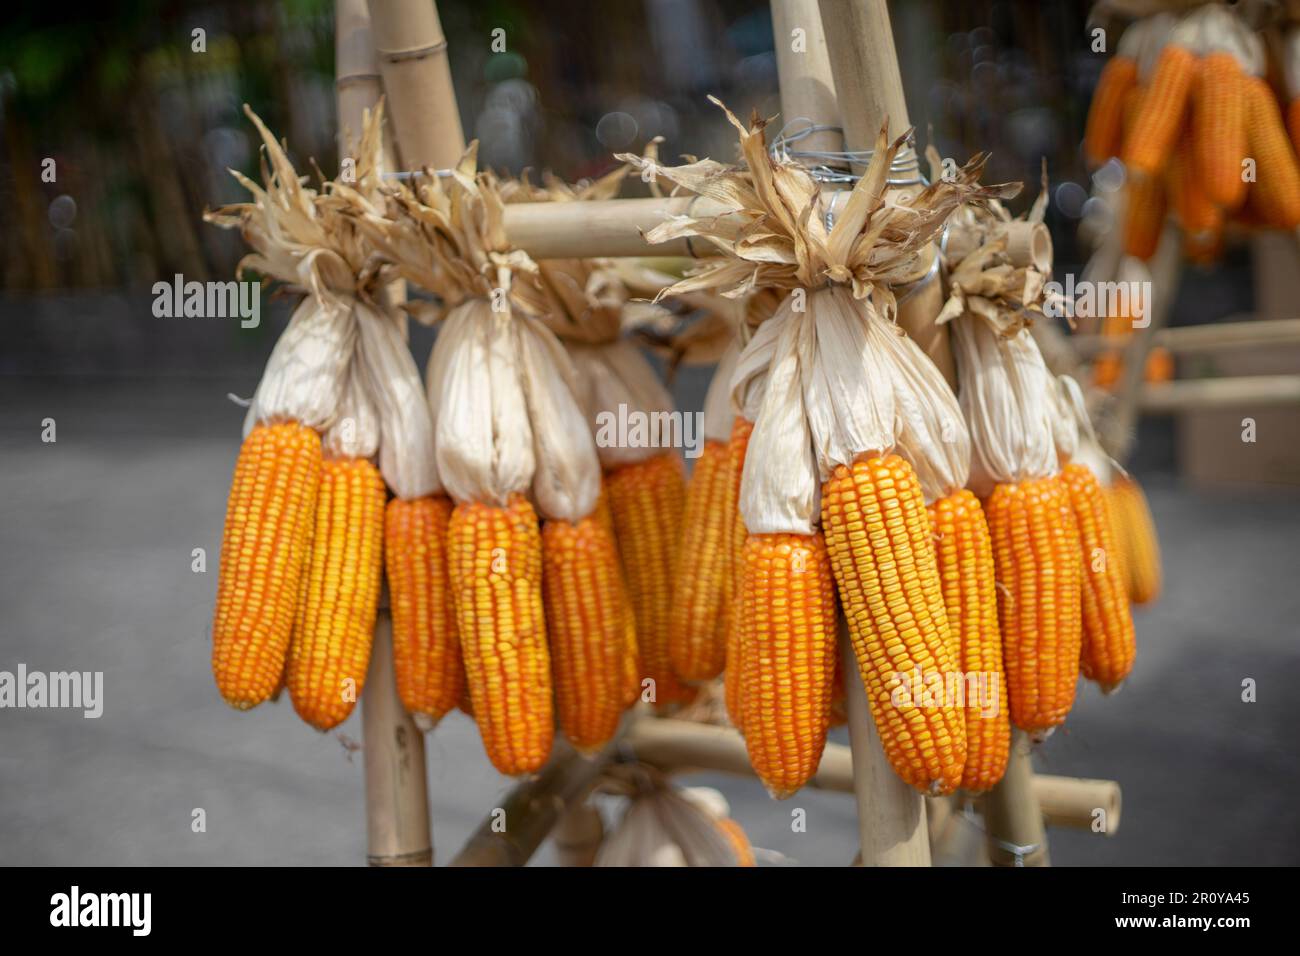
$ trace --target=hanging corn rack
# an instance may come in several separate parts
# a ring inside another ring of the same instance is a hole
[[[848,14],[849,29],[832,41],[809,2],[775,3],[777,14],[811,17],[814,46],[836,60],[848,136],[856,142],[865,116],[880,129],[857,185],[837,196],[789,158],[773,157],[762,119],[743,124],[729,113],[745,162],[740,167],[702,160],[664,167],[655,157],[623,157],[682,191],[650,200],[613,200],[620,173],[589,188],[502,180],[476,168],[474,147],[401,183],[378,187],[378,117],[363,132],[358,181],[312,191],[299,182],[269,133],[266,189],[247,183],[258,201],[213,216],[242,226],[263,273],[304,286],[309,292],[274,353],[250,414],[233,490],[213,659],[222,693],[236,706],[252,706],[275,693],[286,672],[299,710],[317,725],[333,725],[354,701],[335,702],[316,687],[358,672],[359,695],[383,560],[393,598],[396,682],[403,706],[429,727],[458,702],[471,705],[488,757],[504,773],[526,778],[505,802],[521,821],[506,839],[485,826],[457,860],[523,862],[565,807],[578,807],[592,787],[635,779],[639,801],[603,852],[606,863],[620,860],[620,843],[667,840],[646,814],[671,817],[678,854],[739,865],[754,861],[739,827],[707,795],[678,795],[653,776],[630,777],[612,768],[617,743],[629,774],[693,766],[756,773],[776,797],[806,786],[852,789],[858,794],[864,857],[869,863],[902,859],[881,848],[898,833],[914,844],[920,797],[902,800],[890,780],[933,795],[994,783],[1008,757],[1003,722],[976,723],[970,708],[890,701],[904,661],[925,671],[999,670],[989,568],[997,569],[981,507],[964,486],[985,465],[976,427],[950,388],[952,365],[937,305],[900,307],[895,287],[932,288],[934,241],[959,209],[1005,220],[994,201],[1015,191],[979,185],[980,157],[948,180],[896,190],[889,172],[908,147],[880,104],[902,105],[887,15],[879,0],[851,6],[824,0],[822,14]],[[683,297],[717,292],[743,302],[722,338],[733,341],[711,390],[691,498],[684,498],[680,462],[651,443],[657,454],[619,457],[597,438],[602,415],[622,405],[671,413],[671,400],[623,331],[645,319],[631,282],[601,254],[644,253],[661,240],[669,248],[694,252],[686,238],[705,239],[715,257],[660,290]],[[623,711],[635,699],[669,705],[724,670],[742,741],[729,729]],[[411,302],[406,311],[441,326],[422,392],[399,317],[378,292],[396,280],[423,287],[435,301]],[[1029,404],[1049,403],[1065,460],[1083,460],[1087,423],[1055,380]],[[825,741],[836,694],[837,632],[846,625],[854,653],[845,681],[854,755]],[[421,59],[385,54],[404,4],[375,4],[383,76],[398,99]],[[326,627],[321,608],[304,615],[301,602],[339,599],[328,582],[353,579],[332,629],[293,667],[296,631]],[[1097,629],[1096,680],[1115,678],[1126,635]],[[705,567],[694,587],[683,586],[674,534],[684,508],[694,557]],[[340,537],[318,502],[347,500],[358,533]],[[1057,816],[1083,820],[1103,796],[1079,785]],[[1083,486],[1078,507],[1097,520],[1100,547],[1108,547],[1096,494]],[[891,769],[876,764],[865,706],[869,705]],[[411,124],[409,100],[399,112],[399,149]],[[1036,807],[1039,790],[1024,761],[1019,769]],[[555,723],[584,758],[553,742]],[[432,98],[445,113],[449,83]],[[863,796],[887,795],[869,814]],[[332,662],[318,675],[316,646]]]

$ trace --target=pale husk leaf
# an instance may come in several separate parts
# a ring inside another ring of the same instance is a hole
[[[536,469],[531,487],[540,517],[576,522],[593,512],[600,489],[601,471],[594,440],[585,415],[574,394],[575,372],[562,346],[540,321],[517,316],[520,365],[529,418],[532,424]]]
[[[335,420],[322,436],[323,451],[326,457],[372,459],[380,446],[380,421],[374,405],[367,391],[364,376],[358,362],[354,359],[347,372],[345,385]]]
[[[511,314],[494,312],[485,298],[468,298],[450,312],[444,321],[430,359],[430,387],[435,389],[435,439],[437,471],[447,491],[458,503],[479,501],[503,507],[511,494],[527,492],[535,472],[534,440],[519,370],[517,327]]]
[[[433,423],[423,384],[400,325],[390,315],[360,301],[354,311],[359,330],[356,363],[378,412],[380,430],[379,467],[388,486],[398,498],[410,500],[442,492],[434,450]]]
[[[726,442],[729,438],[736,413],[731,401],[730,381],[737,364],[740,352],[739,344],[733,337],[714,370],[705,398],[703,410],[704,436],[706,440]]]

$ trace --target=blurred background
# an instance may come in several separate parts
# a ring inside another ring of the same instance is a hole
[[[23,3],[0,23],[0,201],[8,213],[0,238],[0,609],[0,668],[104,670],[108,702],[98,722],[62,711],[0,711],[0,863],[359,863],[365,856],[358,717],[333,736],[314,735],[283,704],[236,715],[222,706],[208,674],[208,632],[222,517],[243,412],[226,396],[249,395],[292,302],[272,302],[257,330],[227,320],[154,318],[150,288],[157,280],[229,278],[244,250],[237,235],[202,224],[203,209],[244,198],[228,167],[256,177],[256,138],[240,107],[247,102],[287,144],[297,169],[336,170],[332,3],[315,0],[256,3],[123,0],[69,17],[68,8]],[[1293,407],[1260,409],[1258,443],[1242,445],[1237,410],[1143,417],[1132,467],[1147,487],[1165,551],[1165,597],[1138,615],[1139,662],[1123,693],[1105,701],[1089,685],[1069,723],[1040,750],[1040,770],[1119,780],[1124,789],[1123,827],[1114,837],[1053,831],[1056,864],[1297,863],[1300,832],[1289,791],[1297,776],[1294,640],[1300,597],[1293,583],[1300,523],[1300,427]],[[660,154],[734,158],[734,133],[705,96],[714,93],[739,115],[780,113],[771,20],[765,0],[444,0],[439,4],[465,133],[482,141],[481,162],[504,170],[547,169],[572,180],[611,169],[612,155],[664,137]],[[1089,50],[1087,2],[909,0],[890,4],[912,123],[946,157],[992,151],[986,181],[1025,180],[1017,212],[1032,200],[1044,156],[1052,182],[1049,212],[1058,275],[1080,271],[1085,255],[1075,237],[1093,187],[1079,150],[1089,97],[1105,58]],[[1170,324],[1193,325],[1236,317],[1294,318],[1290,298],[1257,290],[1300,273],[1292,239],[1233,245],[1216,266],[1185,269]],[[445,861],[510,784],[490,770],[469,720],[454,713],[427,739],[436,847]],[[808,833],[791,833],[789,806],[770,802],[755,781],[702,777],[724,791],[755,843],[803,864],[845,864],[852,855],[852,799],[804,792],[793,801],[809,811]],[[1196,358],[1179,376],[1298,370],[1300,356],[1295,347]],[[683,368],[672,383],[681,407],[699,409],[709,370]],[[192,808],[207,808],[209,832],[190,832]],[[1259,681],[1259,703],[1240,702],[1244,678]],[[422,365],[431,335],[416,329],[411,345]],[[192,548],[208,552],[210,572],[191,571]],[[493,29],[506,29],[507,51],[491,52]],[[57,442],[40,440],[46,419],[57,422]]]

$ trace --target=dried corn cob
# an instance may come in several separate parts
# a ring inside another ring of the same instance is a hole
[[[673,669],[686,681],[702,681],[712,679],[722,672],[725,660],[726,624],[725,604],[729,594],[727,550],[731,523],[726,507],[729,490],[728,445],[722,442],[708,441],[695,465],[686,494],[679,562],[693,570],[677,577],[669,621],[670,651]]]
[[[744,556],[745,568],[740,606],[743,680],[741,690],[746,744],[752,766],[768,791],[778,800],[794,793],[816,772],[825,745],[833,681],[835,649],[835,608],[829,560],[822,535],[766,534],[749,536]]]
[[[672,599],[676,538],[681,526],[685,492],[681,461],[675,453],[665,453],[610,471],[606,476],[606,487],[636,626],[637,641],[644,676],[653,679],[657,707],[689,700],[695,692],[679,680],[672,667],[668,643],[668,623]]]
[[[1120,477],[1113,483],[1109,492],[1115,524],[1120,530],[1129,597],[1133,604],[1140,605],[1152,602],[1159,596],[1162,584],[1161,560],[1157,533],[1144,492],[1135,479]]]
[[[1135,635],[1122,567],[1114,558],[1118,550],[1103,490],[1090,469],[1080,463],[1071,463],[1064,468],[1061,476],[1068,489],[1081,540],[1082,582],[1082,616],[1083,638],[1081,654],[1081,667],[1085,678],[1096,681],[1107,692],[1119,685],[1132,669],[1135,655]]]
[[[743,718],[740,689],[741,683],[739,613],[738,605],[743,582],[743,555],[745,542],[748,536],[739,509],[739,492],[748,442],[753,429],[753,422],[737,416],[728,445],[728,493],[725,505],[730,524],[727,566],[730,581],[726,614],[726,639],[724,681],[724,695],[728,717],[736,728],[743,734]]]
[[[1246,109],[1244,97],[1244,73],[1236,57],[1226,51],[1213,51],[1201,58],[1199,74],[1194,85],[1191,130],[1196,185],[1211,204],[1233,210],[1244,200],[1246,184],[1242,175],[1242,160],[1246,154]]]
[[[631,707],[642,694],[640,658],[636,633],[636,623],[628,595],[626,577],[620,557],[617,562],[622,599],[621,612],[624,627],[625,647],[623,659],[624,681],[624,707]],[[603,479],[594,514],[606,531],[611,541],[615,543],[617,557],[617,542],[606,483]]]
[[[213,628],[213,671],[221,696],[234,708],[249,709],[269,698],[281,684],[309,548],[322,469],[321,441],[318,433],[296,422],[256,426],[244,440],[235,468],[226,514]]]
[[[992,544],[998,589],[998,605],[1012,724],[1032,733],[1046,732],[1064,721],[1074,702],[1082,640],[1080,545],[1067,490],[1057,476],[997,485],[985,504]]]
[[[1161,51],[1131,133],[1124,145],[1124,162],[1137,178],[1156,177],[1170,157],[1183,121],[1197,67],[1196,55],[1178,43],[1168,43]]]
[[[968,792],[981,793],[999,782],[1005,771],[1009,753],[1010,735],[1006,684],[999,627],[992,547],[986,520],[977,498],[968,490],[961,490],[934,502],[928,509],[949,627],[958,641],[957,660],[965,678],[966,758],[961,785]]]
[[[457,505],[451,516],[448,533],[449,570],[466,673],[475,716],[489,759],[502,774],[513,775],[534,772],[546,762],[553,740],[552,681],[543,610],[541,541],[536,514],[526,498],[513,494],[505,508],[475,502]]]
[[[1292,229],[1300,224],[1300,166],[1284,127],[1278,105],[1267,82],[1259,78],[1247,76],[1244,81],[1245,88],[1248,150],[1255,162],[1256,182],[1250,187],[1248,197],[1252,210],[1267,223],[1278,228]]]
[[[1210,197],[1208,179],[1199,173],[1199,145],[1190,126],[1184,133],[1180,147],[1169,165],[1169,205],[1185,232],[1191,236],[1202,236],[1206,234],[1217,234],[1222,227],[1224,216],[1216,201]],[[1239,165],[1236,169],[1237,181],[1241,182]]]
[[[1126,254],[1148,261],[1155,253],[1161,236],[1166,214],[1166,185],[1160,177],[1149,176],[1129,181],[1126,187],[1127,198],[1125,208],[1124,242]]]
[[[742,867],[756,867],[756,861],[752,846],[746,833],[737,821],[729,817],[725,817],[716,821],[717,826],[732,849],[737,859],[737,866]]]
[[[626,611],[616,545],[597,516],[591,515],[576,523],[560,520],[547,520],[542,527],[543,592],[559,726],[576,749],[587,754],[599,749],[613,737],[625,706],[627,638]]]
[[[1134,58],[1117,54],[1104,67],[1098,81],[1088,113],[1084,142],[1085,156],[1089,163],[1096,166],[1119,154],[1122,145],[1124,101],[1127,93],[1137,84],[1137,64]]]
[[[847,723],[847,692],[842,657],[837,646],[834,656],[834,663],[829,726],[833,728],[841,726]]]
[[[946,679],[955,669],[946,614],[933,614],[934,594],[943,607],[935,554],[919,482],[909,463],[893,454],[854,462],[853,468],[839,466],[822,488],[822,521],[836,585],[875,722],[891,766],[905,782],[932,794],[948,793],[960,784],[966,755],[964,716],[950,701],[929,707],[909,701],[900,705],[891,699],[902,678],[909,681],[918,669],[924,681],[933,673]]]
[[[423,714],[436,721],[458,704],[464,688],[464,673],[447,565],[446,541],[452,503],[446,495],[433,495],[410,500],[395,498],[388,503],[385,515],[385,562],[392,610],[395,676],[400,698],[408,712]]]
[[[384,533],[385,484],[377,468],[366,459],[332,459],[325,460],[316,510],[316,521],[288,659],[287,686],[295,710],[304,721],[321,730],[330,730],[347,719],[362,691],[367,673],[379,597]]]
[[[1287,110],[1287,126],[1293,150],[1300,154],[1300,96],[1290,99]]]

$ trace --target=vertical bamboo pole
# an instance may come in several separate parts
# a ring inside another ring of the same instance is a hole
[[[852,150],[872,149],[884,118],[888,117],[890,137],[902,136],[910,125],[886,1],[882,0],[820,0],[820,8],[843,124],[846,148]],[[942,293],[938,283],[932,281],[917,290],[909,302],[900,303],[898,324],[929,355],[951,386],[956,387],[956,372],[946,327],[938,326],[933,321],[942,305]],[[930,257],[938,254],[931,248]]]
[[[405,169],[448,168],[455,165],[464,150],[465,143],[450,72],[446,40],[442,30],[436,4],[433,0],[368,0],[374,40],[397,141],[398,154]]]
[[[429,819],[423,737],[403,708],[396,690],[393,663],[391,620],[386,593],[377,619],[368,675],[362,698],[363,754],[365,767],[368,862],[376,866],[432,866],[433,855]],[[357,144],[361,136],[363,111],[377,104],[381,90],[365,0],[338,0],[336,7],[336,94],[338,113],[340,159],[347,155],[348,143]],[[394,296],[400,296],[400,290],[385,290]]]
[[[1032,741],[1024,731],[1015,728],[1007,770],[1003,778],[983,799],[983,813],[989,858],[995,866],[1049,866],[1049,858],[1042,813],[1034,787],[1031,753]]]
[[[773,0],[771,7],[779,80],[782,126],[798,119],[806,119],[817,125],[839,126],[839,112],[826,41],[817,0]],[[797,144],[798,150],[843,151],[843,133],[829,130],[811,135]]]
[[[821,0],[809,32],[817,33],[827,52],[820,69],[832,71],[823,84],[836,93],[833,118],[814,117],[817,122],[843,125],[845,146],[851,150],[872,146],[882,118],[888,113],[892,129],[907,129],[907,116],[888,17],[883,0],[862,3]],[[924,798],[893,773],[882,747],[847,633],[841,626],[840,649],[846,677],[848,724],[853,761],[854,791],[857,805],[862,864],[869,866],[929,866],[931,861]],[[927,321],[906,329],[928,350],[924,338],[941,340],[951,365],[951,353],[946,348],[946,332],[933,326],[936,304]],[[796,6],[808,10],[812,4],[774,1],[774,23],[794,19]],[[818,61],[810,59],[796,75],[803,86],[807,86],[806,72]],[[784,107],[785,73],[780,74]],[[786,7],[781,18],[776,16],[777,7]],[[809,36],[808,50],[818,49]]]

